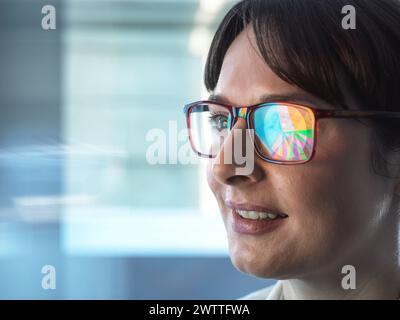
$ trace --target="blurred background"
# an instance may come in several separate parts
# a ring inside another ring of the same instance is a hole
[[[204,64],[213,34],[226,11],[236,1],[212,0],[0,0],[0,299],[233,299],[273,283],[243,274],[233,267],[228,256],[226,235],[215,201],[207,186],[203,162],[193,158],[189,164],[179,161],[178,154],[188,143],[178,135],[185,128],[182,107],[186,103],[204,98],[206,94],[202,81]],[[150,132],[164,133],[167,147],[163,163],[152,163],[148,159],[149,148],[155,141]],[[56,30],[42,30],[42,7],[49,4],[56,8]],[[42,289],[42,268],[45,264],[54,266],[56,273],[56,289]]]

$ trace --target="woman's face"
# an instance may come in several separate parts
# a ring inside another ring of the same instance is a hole
[[[224,164],[223,161],[210,160],[208,167],[208,182],[217,199],[228,236],[230,256],[234,265],[241,271],[260,277],[281,279],[306,277],[310,273],[329,271],[340,273],[344,264],[356,264],[384,231],[384,222],[389,213],[385,208],[390,200],[393,188],[387,179],[373,173],[370,168],[371,150],[371,132],[366,126],[354,120],[329,118],[318,120],[318,141],[314,158],[308,163],[296,165],[280,165],[268,163],[255,156],[254,170],[251,174],[244,176],[238,174],[235,165]],[[276,95],[283,96],[292,95],[301,96],[308,104],[321,109],[334,108],[296,87],[287,83],[274,74],[262,59],[257,49],[252,30],[248,28],[235,39],[226,54],[218,82],[213,94],[235,105],[252,105],[262,102],[265,95]],[[243,232],[234,228],[233,223],[236,206],[270,208],[288,216],[264,232],[252,233]],[[239,128],[245,128],[244,119],[239,119],[235,126]],[[226,151],[227,145],[220,151],[220,158]]]

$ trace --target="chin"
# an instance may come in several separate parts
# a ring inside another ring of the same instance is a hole
[[[264,248],[264,250],[256,250],[250,246],[246,245],[241,242],[231,241],[229,244],[229,251],[231,262],[238,271],[260,278],[276,279],[280,280],[294,278],[300,274],[302,274],[301,269],[301,263],[296,263],[293,259],[295,255],[289,253],[290,250],[282,250],[282,248],[275,250],[272,248]]]
[[[276,279],[280,278],[282,269],[281,266],[281,262],[274,259],[270,256],[265,254],[262,256],[252,253],[247,252],[243,250],[235,250],[230,249],[230,258],[232,263],[236,269],[243,273],[251,275],[260,278],[272,278]]]
[[[237,270],[241,272],[258,278],[267,279],[272,279],[281,280],[288,279],[297,278],[298,273],[293,270],[287,266],[283,266],[279,263],[269,263],[265,261],[255,262],[257,261],[252,262],[244,261],[239,258],[231,257],[232,263]]]
[[[260,278],[272,278],[277,279],[278,274],[277,273],[274,266],[271,265],[266,263],[261,263],[245,261],[244,260],[237,257],[231,257],[231,259],[232,263],[237,270],[243,273],[254,276]]]

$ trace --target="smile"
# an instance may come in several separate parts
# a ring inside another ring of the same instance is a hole
[[[268,212],[262,212],[250,210],[251,211],[245,210],[236,209],[236,211],[242,218],[254,220],[273,220],[279,218],[285,218],[288,216],[285,214],[279,214]]]
[[[288,216],[288,215],[279,211],[261,206],[245,204],[243,203],[234,203],[229,201],[225,201],[226,206],[232,209],[232,216],[231,223],[233,230],[239,233],[244,234],[254,234],[252,235],[261,234],[271,231],[282,225]]]

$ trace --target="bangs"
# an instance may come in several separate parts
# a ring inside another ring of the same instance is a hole
[[[400,6],[398,1],[325,0],[246,0],[238,3],[228,12],[219,27],[212,42],[205,68],[205,84],[208,91],[213,91],[217,84],[224,57],[231,43],[248,25],[253,27],[258,48],[265,62],[275,74],[285,81],[302,89],[332,104],[345,108],[349,108],[346,104],[346,95],[343,90],[344,82],[357,97],[365,109],[400,111],[399,105],[400,91],[397,87],[400,82],[400,66],[397,56],[400,45]],[[347,30],[342,28],[342,19],[346,16],[342,12],[342,8],[347,5],[353,5],[356,10],[356,29]]]

